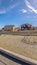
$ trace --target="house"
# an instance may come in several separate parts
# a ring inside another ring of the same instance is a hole
[[[2,27],[2,30],[7,31],[14,31],[15,27],[15,25],[6,25],[6,27],[5,25],[3,29]]]
[[[37,27],[33,27],[35,31],[36,29],[37,31]]]
[[[22,24],[21,27],[22,32],[24,30],[33,30],[33,29],[32,25],[28,24]]]

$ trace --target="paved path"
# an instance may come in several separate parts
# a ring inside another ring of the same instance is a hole
[[[0,48],[0,65],[37,65],[37,61],[34,60],[20,55],[12,52],[4,49],[2,48]]]
[[[4,57],[1,53],[0,55],[0,65],[29,65],[29,64],[22,62],[14,58],[9,57],[5,56]]]
[[[0,65],[37,65],[37,61],[27,58],[23,56],[17,54],[9,51],[7,50],[5,50],[1,48],[0,51]]]
[[[22,65],[9,59],[1,55],[0,56],[0,65]]]
[[[14,59],[14,55],[13,57],[5,53],[5,51],[0,50],[0,65],[31,65],[27,63],[22,61],[15,58]]]

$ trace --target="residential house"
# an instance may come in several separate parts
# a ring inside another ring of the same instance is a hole
[[[3,29],[2,27],[2,30],[7,31],[14,31],[15,27],[15,25],[6,25],[6,27],[5,25]]]

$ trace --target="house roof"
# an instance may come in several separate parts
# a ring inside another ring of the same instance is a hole
[[[5,25],[7,26],[3,26],[6,27],[14,27],[16,25]]]

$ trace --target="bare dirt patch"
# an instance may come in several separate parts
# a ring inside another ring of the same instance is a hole
[[[37,36],[24,36],[24,39],[23,37],[22,42],[29,44],[36,45],[37,43]]]
[[[12,51],[25,56],[33,59],[37,60],[37,45],[36,44],[34,45],[27,44],[25,41],[25,44],[20,40],[24,39],[24,36],[20,36],[16,35],[18,36],[14,35],[0,35],[0,47],[1,47],[8,50]],[[27,38],[26,35],[25,37]],[[30,38],[33,36],[29,37]],[[34,35],[34,37],[35,37],[35,36]],[[36,38],[37,40],[37,37]]]

